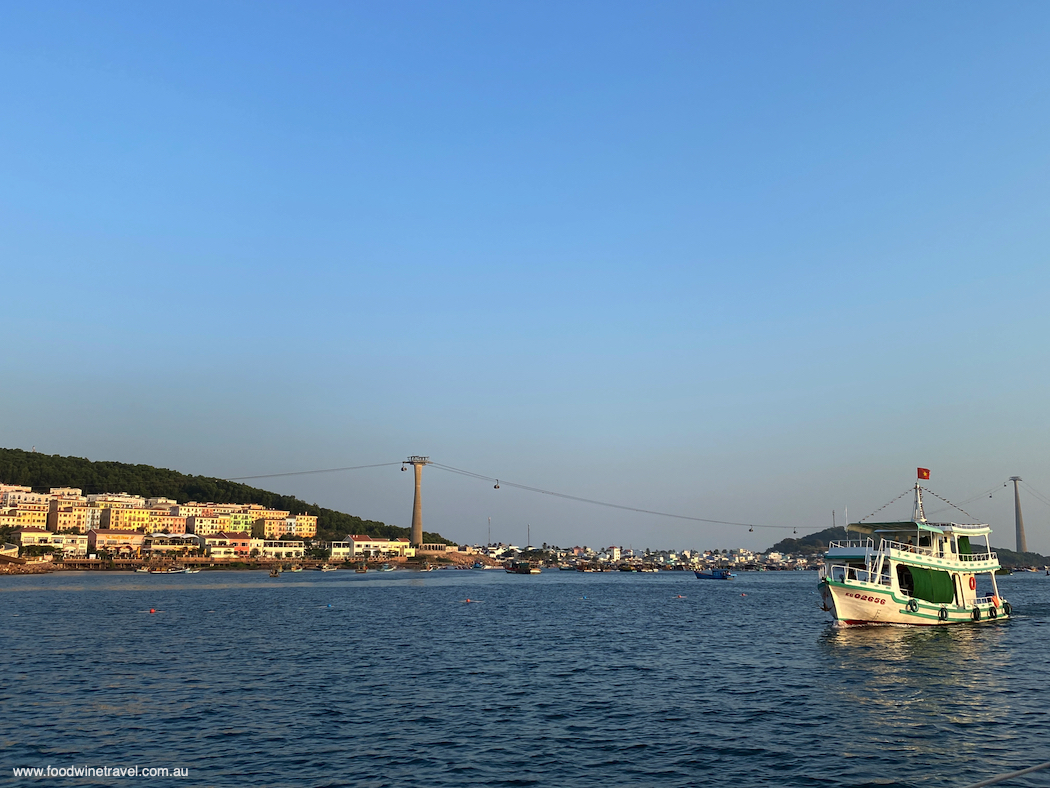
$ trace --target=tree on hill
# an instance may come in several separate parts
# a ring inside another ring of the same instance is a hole
[[[788,538],[781,540],[765,551],[767,553],[772,552],[802,554],[815,554],[825,552],[830,541],[847,539],[845,528],[841,527],[832,527],[812,534],[797,538]]]
[[[317,538],[330,541],[343,539],[347,534],[362,534],[384,538],[410,538],[410,529],[364,519],[303,501],[293,496],[288,496],[222,479],[184,474],[176,471],[149,466],[87,459],[0,448],[0,483],[29,486],[38,491],[46,491],[52,487],[79,487],[87,494],[126,492],[145,497],[166,497],[181,503],[190,501],[255,504],[296,514],[310,514],[318,517]],[[454,544],[436,533],[423,532],[424,542]]]

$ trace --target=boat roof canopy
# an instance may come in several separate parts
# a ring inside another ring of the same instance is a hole
[[[900,521],[896,522],[868,523],[849,523],[846,530],[867,534],[882,533],[891,533],[905,531],[923,531],[941,534],[955,533],[961,535],[973,536],[987,534],[991,530],[987,524],[934,523],[910,521]]]

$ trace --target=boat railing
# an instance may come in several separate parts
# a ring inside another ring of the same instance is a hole
[[[831,581],[846,582],[850,580],[861,582],[885,585],[890,585],[889,575],[883,575],[881,577],[875,572],[844,565],[831,565],[828,570]]]
[[[874,544],[873,539],[870,537],[864,540],[853,540],[831,541],[829,543],[829,549],[838,548],[867,548],[874,549]]]
[[[994,552],[977,552],[979,553],[961,554],[958,557],[960,561],[967,562],[981,562],[997,560],[997,554]]]
[[[903,552],[908,552],[926,555],[933,557],[938,555],[936,551],[931,547],[899,542],[883,539],[879,547],[880,552],[885,552],[889,550],[897,550]]]

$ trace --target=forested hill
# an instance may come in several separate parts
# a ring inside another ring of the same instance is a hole
[[[766,553],[771,552],[802,554],[812,554],[825,552],[831,540],[845,540],[847,536],[844,527],[832,527],[816,533],[797,538],[788,538],[781,540],[765,551]]]
[[[151,466],[102,461],[0,448],[0,483],[30,486],[37,492],[47,492],[50,487],[80,487],[85,494],[125,492],[146,497],[167,497],[182,503],[193,501],[221,503],[252,503],[297,514],[309,514],[318,516],[318,538],[326,540],[342,539],[349,534],[365,534],[384,538],[410,537],[410,529],[361,518],[308,503],[297,498],[217,478],[187,475],[176,471]],[[424,532],[424,541],[429,543],[450,542],[437,534]]]

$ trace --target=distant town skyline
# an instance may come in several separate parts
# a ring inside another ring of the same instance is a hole
[[[9,339],[0,402],[0,445],[226,478],[389,462],[420,453],[452,467],[568,495],[702,518],[788,526],[775,531],[678,520],[603,508],[426,468],[422,480],[423,528],[464,543],[496,541],[582,544],[755,549],[831,526],[832,511],[863,517],[912,484],[916,466],[931,468],[930,488],[956,503],[993,489],[965,506],[1007,548],[1015,541],[1012,490],[995,486],[1020,475],[1028,548],[1050,554],[1049,312],[1050,161],[1045,76],[1050,65],[1050,8],[1044,5],[636,4],[236,4],[148,5],[58,2],[7,6],[0,45],[11,122],[0,128],[0,251]],[[369,519],[410,526],[413,474],[387,468],[260,480],[257,485]]]

